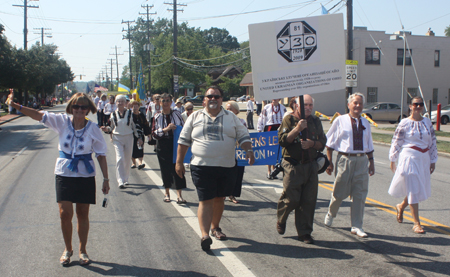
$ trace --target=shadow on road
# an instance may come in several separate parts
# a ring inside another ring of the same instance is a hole
[[[202,273],[188,271],[183,271],[165,270],[142,267],[137,266],[123,265],[115,263],[111,263],[98,261],[93,261],[89,266],[83,267],[89,270],[95,272],[102,275],[109,276],[192,276],[196,277],[205,276],[210,276]]]

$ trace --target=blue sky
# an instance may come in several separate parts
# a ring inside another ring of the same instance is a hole
[[[151,18],[172,18],[172,13],[166,10],[172,6],[163,4],[174,0],[155,0],[151,1],[137,0],[118,1],[114,0],[83,0],[73,1],[42,0],[29,2],[29,5],[39,5],[38,9],[32,8],[28,9],[28,47],[40,40],[40,36],[34,28],[51,28],[52,38],[44,38],[44,43],[53,43],[59,47],[58,53],[66,60],[76,75],[84,74],[83,80],[93,80],[110,63],[108,59],[113,58],[114,46],[120,47],[118,53],[125,53],[119,59],[120,68],[128,63],[128,44],[126,40],[122,40],[122,28],[126,27],[121,21],[134,20],[146,11],[140,5],[155,5],[151,12],[158,13]],[[193,0],[181,1],[176,1],[187,6],[179,7],[185,11],[178,13],[178,20],[188,22],[189,26],[207,29],[212,27],[225,28],[241,42],[248,40],[248,24],[321,15],[321,3],[328,9],[338,4],[331,12],[343,13],[346,17],[346,8],[340,0],[285,0],[281,1],[265,0]],[[354,26],[366,26],[370,30],[378,30],[390,33],[401,30],[401,21],[407,31],[411,31],[415,35],[424,35],[429,27],[439,36],[444,36],[444,29],[450,25],[450,0],[432,0],[427,2],[416,0],[354,0]],[[0,23],[5,25],[5,34],[11,43],[19,48],[23,47],[23,9],[11,5],[23,5],[23,0],[0,0]]]

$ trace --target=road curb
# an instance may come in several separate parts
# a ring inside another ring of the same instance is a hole
[[[18,118],[24,116],[22,115],[18,115],[14,117],[4,121],[1,121],[0,124],[1,125],[8,122],[12,121]]]

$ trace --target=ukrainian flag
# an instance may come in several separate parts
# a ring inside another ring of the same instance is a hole
[[[118,91],[121,92],[130,92],[130,88],[129,88],[126,86],[120,83],[118,85]]]

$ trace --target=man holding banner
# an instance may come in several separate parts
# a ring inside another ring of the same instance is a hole
[[[189,146],[192,150],[191,169],[191,174],[193,182],[197,189],[197,193],[199,198],[198,217],[200,228],[202,235],[201,246],[204,251],[209,250],[212,242],[209,232],[211,228],[211,235],[220,240],[226,239],[226,235],[222,231],[219,225],[224,209],[224,198],[232,193],[235,182],[235,176],[234,167],[236,163],[235,156],[235,146],[237,141],[246,153],[246,158],[251,166],[255,162],[250,137],[247,129],[235,114],[222,108],[222,102],[223,92],[217,87],[213,86],[206,91],[204,101],[204,109],[194,112],[188,117],[179,137],[176,164],[176,173],[183,178],[185,171],[183,162]]]
[[[313,230],[313,222],[318,190],[318,167],[316,160],[318,151],[322,151],[324,149],[327,139],[324,133],[320,119],[312,114],[314,102],[313,98],[309,95],[304,95],[304,115],[302,115],[300,105],[297,108],[292,114],[285,116],[278,131],[279,144],[282,148],[283,159],[282,166],[284,171],[283,186],[283,192],[278,202],[277,209],[277,230],[280,235],[285,233],[287,219],[291,211],[295,210],[295,223],[299,240],[305,243],[310,244],[314,243],[311,234]],[[306,133],[306,140],[302,140],[302,133]]]

